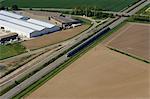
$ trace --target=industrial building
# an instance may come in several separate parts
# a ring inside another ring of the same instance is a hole
[[[49,20],[55,24],[63,28],[63,29],[70,28],[78,26],[82,25],[80,24],[82,23],[78,20],[73,19],[70,17],[62,15],[58,16],[53,16],[49,17]]]
[[[17,14],[13,12],[10,12],[2,10],[0,12],[0,29],[2,29],[6,31],[8,31],[16,33],[22,38],[31,38],[40,36],[46,34],[54,32],[60,30],[60,27],[54,25],[49,23],[43,22],[38,20],[32,19],[28,17]]]

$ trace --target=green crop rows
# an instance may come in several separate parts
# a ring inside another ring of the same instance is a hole
[[[34,7],[35,8],[72,8],[84,6],[85,7],[93,7],[97,6],[95,7],[102,9],[115,11],[119,11],[138,1],[139,0],[6,0],[2,3],[6,6],[12,6],[14,4],[18,5],[20,7],[30,8]]]

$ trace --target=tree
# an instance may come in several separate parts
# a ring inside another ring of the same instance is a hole
[[[19,9],[17,5],[12,5],[12,10],[19,10]]]
[[[29,8],[29,10],[34,10],[31,8]]]
[[[0,10],[5,10],[5,7],[4,6],[0,6]]]
[[[2,4],[3,0],[0,4],[0,10],[5,10],[5,6],[3,6],[3,2]]]

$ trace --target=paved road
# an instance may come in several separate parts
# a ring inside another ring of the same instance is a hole
[[[59,51],[54,51],[56,52],[49,54],[51,55],[47,55],[47,57],[43,57],[46,55],[42,55],[36,58],[30,62],[26,64],[20,68],[6,76],[0,79],[0,91],[6,88],[11,85],[16,81],[28,74],[37,68],[42,66],[50,60],[54,58],[59,55],[59,54],[63,52],[63,49],[61,52],[58,50]],[[4,60],[2,61],[14,60],[14,59],[22,57],[28,55],[34,54],[48,49],[53,48],[57,46],[59,46],[59,47],[55,49],[54,50],[58,49],[61,47],[65,47],[73,42],[74,42],[74,39],[70,39],[72,40],[63,41],[65,42],[60,43],[50,46],[43,48],[38,50],[32,51],[29,53],[25,53],[21,55],[17,56]],[[91,27],[87,30],[78,36],[79,37],[83,34],[84,34],[90,31],[98,25],[93,19],[85,17],[86,19],[91,20],[92,24],[93,23],[92,27]],[[35,63],[35,61],[36,61],[38,62]],[[65,50],[67,50],[66,47]],[[35,64],[33,64],[34,61]],[[52,51],[48,52],[49,53]],[[60,46],[58,45],[62,45]],[[39,59],[40,57],[40,61]]]
[[[139,7],[137,7],[133,10],[132,11],[128,12],[129,14],[135,14],[135,13],[147,5],[150,4],[150,0],[142,0],[144,3],[143,3],[142,4],[140,3],[140,5],[138,3]],[[145,2],[144,1],[145,1]],[[137,6],[137,5],[136,5]]]
[[[16,56],[12,57],[2,60],[0,60],[0,62],[9,61],[13,60],[24,57],[38,53],[44,51],[48,49],[52,49],[59,46],[59,45],[63,45],[67,43],[68,43],[68,41],[64,41],[64,42],[59,43],[49,46],[39,49],[27,52]]]
[[[119,12],[107,11],[102,11],[100,12],[111,14],[116,15],[123,16],[123,15],[128,17],[132,15],[124,12]]]
[[[65,61],[69,59],[67,56],[67,54],[64,55],[48,66],[44,68],[29,78],[27,79],[17,86],[9,91],[0,98],[4,99],[8,99],[15,95],[15,94],[20,92],[21,90],[26,88],[26,87],[30,85],[42,77],[55,68]],[[57,55],[61,53],[73,46],[75,43],[76,42],[73,42],[69,44],[65,47],[65,49],[60,50],[58,54],[58,52],[56,53],[55,54],[56,55],[57,53]],[[45,60],[47,61],[51,59],[51,57],[47,58]],[[83,36],[79,36],[82,38],[83,38]],[[75,41],[78,42],[79,38],[78,40]],[[53,55],[51,56],[54,56],[54,54]]]
[[[43,60],[42,63],[42,65],[45,63],[48,61],[44,62],[45,57],[46,58],[50,56],[53,57],[54,57],[53,53],[57,50],[59,50],[64,47],[65,47],[65,44],[62,48],[62,46],[49,51],[37,57],[23,66],[11,73],[0,79],[0,88],[1,86],[0,92],[2,90],[2,86],[7,85],[5,84],[9,85],[7,84],[11,82],[13,83],[20,78],[21,78],[26,75],[33,71],[33,69],[38,68],[41,66],[41,65],[39,65],[41,61],[42,60]]]
[[[47,62],[47,61],[40,59],[42,60],[37,62],[37,63],[33,65],[34,64],[30,64],[32,63],[36,61],[37,61],[38,58],[35,59],[31,61],[33,62],[29,62],[28,64],[26,64],[20,68],[6,76],[0,79],[0,87],[1,87],[0,91],[9,86],[13,84],[11,83],[13,83],[20,78],[31,72],[31,69],[29,68],[37,67],[37,68],[41,66],[45,63]],[[48,49],[54,48],[60,46],[58,45],[62,45],[59,47],[62,47],[68,45],[68,44],[73,42],[74,40],[75,39],[70,39],[72,40],[68,40],[57,44],[54,44],[54,45],[43,48],[37,50],[31,51],[27,53],[26,53],[16,56],[0,61],[0,62],[14,60],[18,58],[19,58],[30,55],[35,54]],[[95,28],[98,24],[99,25],[96,21],[95,23],[95,19],[94,21],[93,19],[86,17],[83,18],[90,20],[93,24],[92,27],[91,27],[87,30],[78,36],[79,37]],[[59,52],[56,52],[50,55],[51,57],[51,59],[57,56],[54,54]],[[44,58],[46,58],[42,56],[44,55],[40,55]],[[39,64],[39,62],[43,63],[41,64]],[[38,63],[38,66],[35,65],[37,65]],[[59,48],[55,48],[57,49]],[[27,71],[29,72],[26,72]]]
[[[24,81],[17,86],[12,89],[0,97],[2,99],[8,99],[20,92],[25,89],[25,88],[33,83],[39,79],[44,75],[45,75],[52,70],[68,59],[67,54],[63,55],[63,56],[59,58],[54,62],[48,66],[44,68],[38,72],[34,75]],[[90,32],[85,34],[80,35],[80,37],[76,37],[73,39],[72,40],[73,42],[69,44],[65,47],[66,48],[62,50],[59,52],[64,51],[80,41],[81,40],[85,38],[85,36],[86,38],[89,33],[90,35]],[[122,17],[121,18],[117,18],[119,19],[117,20],[111,24],[106,27],[114,28],[115,27],[122,22],[128,18]],[[133,9],[127,13],[134,14],[136,12],[145,5],[149,3],[150,3],[150,1],[149,0],[145,2],[138,6],[136,7],[138,8]],[[103,29],[99,31],[100,33]],[[131,9],[130,7],[129,9]]]
[[[52,45],[42,48],[35,50],[25,53],[23,53],[23,54],[12,57],[2,60],[0,60],[0,62],[9,61],[13,60],[27,56],[35,54],[48,49],[52,49],[59,46],[59,45],[63,45],[61,46],[65,45],[71,41],[69,40],[62,42]],[[94,20],[92,18],[79,16],[78,17],[84,18],[91,21],[93,23],[92,27],[91,27],[86,31],[84,32],[86,32],[90,31],[98,25],[98,23]]]
[[[4,95],[0,98],[3,99],[10,99],[13,95],[14,97],[14,94],[18,93],[23,89],[27,87],[39,79],[43,77],[43,73],[45,75],[51,71],[55,68],[59,66],[60,64],[64,62],[64,60],[67,60],[66,56],[63,56],[61,57],[57,60],[51,64],[49,65],[45,68],[38,72],[32,76],[27,80],[26,80],[11,90],[11,92],[7,92],[9,93]]]
[[[137,12],[137,8],[142,8],[140,7],[142,3],[143,6],[145,1],[146,2],[147,2],[148,4],[149,0],[142,0],[140,1],[134,5],[127,9],[122,12],[127,13],[132,13]]]

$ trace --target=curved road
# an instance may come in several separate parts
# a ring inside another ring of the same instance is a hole
[[[32,76],[21,83],[15,87],[13,88],[9,91],[0,97],[2,99],[8,99],[14,96],[23,90],[27,87],[32,84],[39,79],[44,75],[45,75],[52,70],[60,65],[60,64],[69,59],[67,56],[67,54],[63,55],[63,56],[59,58],[51,64],[41,70]],[[134,6],[130,7],[128,11],[129,11],[128,13],[133,15],[133,14],[146,5],[150,3],[150,0],[141,0],[145,2],[142,3],[137,5],[132,5]],[[77,43],[81,41],[80,40],[84,39],[86,36],[87,38],[88,33],[90,34],[90,32],[88,32],[87,34],[83,34],[74,38],[72,43],[68,44],[65,48],[65,49],[60,50],[60,53],[66,50]],[[105,27],[108,27],[112,29],[122,22],[127,19],[126,17],[122,17],[120,18],[119,18],[115,21],[109,25]],[[102,29],[98,32],[100,32],[104,29]],[[126,9],[125,11],[127,11]]]
[[[20,68],[19,68],[11,73],[0,79],[0,91],[11,85],[21,78],[22,77],[23,77],[31,72],[35,69],[43,65],[49,61],[50,60],[56,57],[61,53],[65,51],[61,49],[57,51],[54,51],[56,52],[50,54],[49,56],[45,57],[43,56],[45,55],[42,55],[36,58],[30,62],[26,64]],[[61,47],[65,47],[65,46],[70,44],[73,43],[75,38],[71,39],[57,44],[40,49],[33,51],[29,51],[31,52],[26,53],[13,57],[3,60],[4,61],[10,60],[14,60],[14,59],[22,57],[27,55],[31,55],[45,50],[48,49],[61,45],[59,48],[55,48],[58,49]],[[93,19],[84,17],[89,20],[93,23],[93,24],[90,28],[77,36],[78,37],[79,37],[84,34],[87,33],[93,29],[98,25]],[[32,63],[34,62],[34,64],[36,60],[37,61],[36,64],[33,65]],[[67,50],[67,48],[64,49]],[[61,52],[59,51],[62,50]],[[48,53],[50,53],[49,51]],[[40,61],[39,59],[40,57]]]

